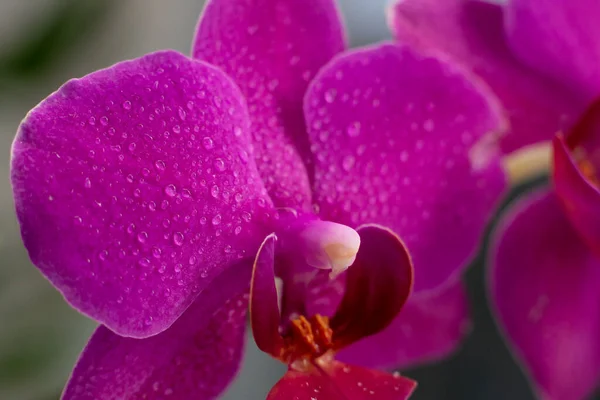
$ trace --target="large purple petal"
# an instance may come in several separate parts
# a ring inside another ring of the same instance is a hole
[[[404,368],[430,362],[436,361],[445,357],[455,351],[470,330],[470,322],[468,300],[462,281],[440,290],[418,296],[412,296],[391,325],[381,332],[366,338],[342,350],[337,356],[339,360],[360,365],[371,368]]]
[[[595,98],[600,92],[600,26],[598,20],[600,9],[597,0],[508,0],[506,8],[506,27],[508,43],[519,58],[532,67],[575,89],[589,100]]]
[[[291,370],[277,383],[268,395],[267,400],[328,400],[332,399],[347,400],[368,400],[372,399],[391,400],[403,400],[408,399],[416,387],[416,382],[402,376],[345,364],[333,361],[325,363],[309,373],[300,372]]]
[[[498,323],[504,331],[516,357],[524,363],[525,370],[531,377],[542,398],[557,400],[581,400],[588,397],[600,380],[600,302],[597,294],[600,283],[600,260],[592,255],[565,218],[558,200],[553,194],[543,191],[531,195],[515,204],[509,213],[504,216],[494,238],[490,256],[490,278],[491,301],[496,313]]]
[[[192,302],[198,293],[227,265],[241,257],[252,257],[265,235],[264,219],[272,206],[250,155],[249,122],[243,98],[233,83],[220,70],[171,51],[152,54],[70,81],[31,111],[21,125],[13,146],[12,180],[17,212],[23,238],[32,260],[73,306],[121,335],[145,337],[166,329]]]
[[[252,120],[255,155],[260,173],[276,205],[309,209],[311,196],[309,178],[303,160],[310,161],[309,150],[302,111],[302,99],[308,83],[319,69],[334,55],[345,48],[343,29],[334,0],[279,1],[275,0],[211,0],[207,5],[199,23],[193,49],[194,56],[220,67],[232,77],[240,87],[247,98]]]
[[[510,132],[502,138],[501,147],[505,154],[531,143],[550,140],[555,133],[572,123],[585,107],[583,100],[567,86],[561,84],[562,80],[555,81],[521,63],[508,47],[503,24],[503,9],[500,5],[474,0],[403,0],[398,2],[390,12],[390,25],[396,37],[400,42],[414,44],[429,50],[441,50],[447,53],[484,79],[500,99],[507,112],[510,123]],[[544,45],[536,42],[536,46],[553,46],[555,42],[548,42]]]
[[[231,268],[215,279],[179,319],[167,330],[153,337],[144,339],[124,338],[113,333],[104,327],[100,327],[91,338],[75,368],[63,395],[63,400],[112,400],[123,399],[134,400],[141,399],[150,400],[167,399],[180,400],[216,398],[227,386],[238,371],[243,349],[248,299],[247,290],[250,277],[250,268],[247,262]]]
[[[502,118],[493,100],[455,67],[436,58],[420,55],[407,47],[385,44],[352,52],[337,58],[320,72],[306,94],[305,110],[311,141],[316,155],[315,168],[315,198],[319,205],[322,218],[354,226],[364,223],[375,222],[392,228],[408,245],[415,264],[415,290],[433,289],[465,267],[476,250],[488,219],[505,188],[505,178],[495,151],[494,134],[502,127]]]

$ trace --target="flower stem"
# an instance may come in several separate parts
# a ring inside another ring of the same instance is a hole
[[[502,163],[508,177],[510,183],[513,187],[531,180],[544,174],[548,174],[551,168],[552,150],[551,141],[532,144],[522,148],[503,157]]]

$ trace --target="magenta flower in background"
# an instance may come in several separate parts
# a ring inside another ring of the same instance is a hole
[[[337,358],[366,367],[398,367],[439,358],[453,350],[463,337],[469,318],[459,274],[476,250],[483,230],[506,184],[492,140],[504,123],[495,100],[465,72],[440,58],[424,56],[407,47],[385,44],[333,57],[344,49],[344,35],[334,2],[323,0],[298,3],[267,0],[213,0],[208,3],[198,26],[192,59],[171,50],[153,53],[68,82],[29,113],[21,125],[13,146],[12,183],[23,240],[33,262],[75,308],[103,324],[92,336],[62,397],[66,399],[155,398],[213,398],[223,391],[237,371],[242,354],[251,267],[261,243],[274,231],[283,261],[275,261],[275,274],[282,280],[281,319],[283,325],[300,315],[332,317],[331,322],[349,317],[345,307],[364,308],[345,268],[368,265],[361,253],[375,258],[395,251],[361,246],[381,230],[353,230],[369,222],[387,227],[405,240],[415,263],[415,292],[399,315],[409,290],[399,290],[383,320],[350,319],[369,328],[332,350],[342,349]],[[374,265],[364,279],[377,279],[389,272]],[[391,377],[356,367],[355,372],[385,379]],[[254,298],[252,309],[273,306]]]
[[[443,50],[483,78],[497,94],[507,111],[512,128],[502,140],[503,150],[508,153],[528,144],[549,140],[562,131],[553,140],[553,188],[540,189],[513,204],[495,233],[490,254],[490,298],[499,324],[506,334],[508,342],[532,379],[537,394],[543,399],[576,400],[587,398],[600,382],[600,304],[598,293],[600,286],[600,197],[596,172],[600,165],[599,152],[600,124],[599,107],[597,103],[575,124],[579,117],[600,93],[600,26],[597,22],[600,8],[594,1],[530,0],[510,0],[503,6],[468,0],[439,1],[405,0],[397,3],[389,17],[399,40],[422,47]]]

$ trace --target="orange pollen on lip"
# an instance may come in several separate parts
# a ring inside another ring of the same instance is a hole
[[[576,149],[573,153],[578,168],[584,177],[591,183],[597,186],[600,186],[600,181],[597,174],[596,168],[592,162],[588,158],[584,150],[580,148],[581,149]]]
[[[284,341],[285,345],[281,355],[281,359],[286,362],[292,362],[301,358],[311,359],[315,359],[321,356],[331,349],[333,344],[332,341],[333,330],[329,327],[329,318],[317,314],[309,318],[301,316],[291,321],[290,329],[288,334],[284,336]]]

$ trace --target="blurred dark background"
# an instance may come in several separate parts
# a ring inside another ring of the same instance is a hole
[[[13,210],[12,197],[8,179],[10,145],[19,122],[35,104],[69,78],[83,75],[96,69],[161,48],[172,48],[188,53],[197,18],[204,3],[199,0],[179,0],[175,2],[160,0],[0,0],[0,322],[0,399],[33,400],[57,399],[73,364],[94,327],[93,323],[69,308],[58,294],[30,264],[20,240]],[[526,380],[501,340],[488,310],[485,294],[483,251],[467,274],[474,319],[474,332],[455,355],[443,363],[402,372],[420,382],[414,400],[473,399],[534,399]],[[283,366],[258,351],[249,339],[247,355],[240,377],[226,395],[225,399],[263,399],[270,388],[283,373]],[[386,0],[339,0],[349,29],[352,46],[375,42],[389,37],[385,22]],[[532,186],[517,188],[512,197]]]

